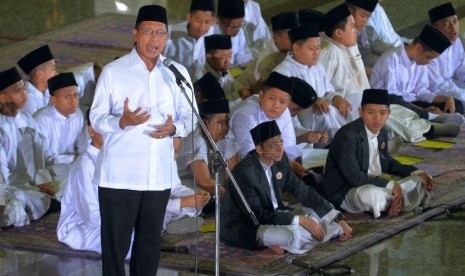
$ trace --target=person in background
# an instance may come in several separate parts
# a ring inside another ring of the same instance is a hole
[[[18,65],[29,78],[25,86],[28,97],[25,107],[23,109],[24,112],[31,116],[39,109],[48,105],[50,96],[48,89],[48,79],[56,75],[57,73],[54,57],[48,45],[44,45],[30,52],[21,58],[17,63]]]
[[[267,43],[271,40],[271,34],[269,29],[262,15],[260,5],[258,2],[251,0],[243,0],[245,8],[244,23],[244,29],[246,36],[248,45],[251,51],[252,56],[256,56],[263,50],[267,47]]]
[[[283,254],[285,250],[293,254],[302,254],[310,250],[317,245],[336,237],[343,241],[350,238],[352,234],[352,229],[344,220],[344,216],[314,190],[297,177],[292,170],[284,150],[283,137],[275,120],[260,123],[249,131],[255,145],[255,149],[249,152],[246,156],[232,172],[251,210],[257,217],[259,225],[254,225],[245,209],[235,189],[229,189],[221,206],[221,240],[228,245],[241,248],[252,249],[267,247],[276,254]],[[291,194],[304,206],[300,209],[292,210],[284,205],[282,198],[284,191]]]
[[[194,77],[197,73],[205,65],[204,37],[213,34],[213,25],[215,22],[215,5],[214,0],[192,0],[191,3],[189,12],[186,17],[186,21],[179,23],[170,25],[168,29],[169,31],[169,39],[166,44],[163,54],[172,59],[185,66],[191,77]]]
[[[178,176],[172,141],[173,137],[185,137],[191,132],[196,123],[188,100],[195,102],[192,98],[186,99],[176,81],[175,74],[162,64],[165,57],[161,54],[168,38],[166,9],[157,5],[148,5],[140,7],[132,33],[136,43],[131,52],[111,62],[104,67],[97,83],[96,91],[90,114],[91,126],[103,135],[104,141],[97,160],[93,183],[99,186],[99,200],[101,221],[102,259],[103,275],[124,275],[124,260],[132,243],[130,273],[134,275],[156,275],[160,256],[160,236],[163,226],[164,216],[172,185]],[[186,68],[174,61],[174,65],[190,84],[190,79]],[[131,244],[131,236],[134,230],[134,239]]]

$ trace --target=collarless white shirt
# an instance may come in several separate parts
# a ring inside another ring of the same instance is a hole
[[[365,126],[366,131],[368,140],[369,150],[369,162],[368,173],[369,175],[378,176],[382,174],[381,164],[380,161],[380,156],[378,144],[378,139],[377,137],[379,133],[376,133],[376,134],[372,132]]]
[[[94,101],[91,109],[90,118],[93,128],[104,136],[104,144],[98,158],[93,182],[102,187],[143,191],[148,190],[163,190],[171,188],[172,183],[178,178],[174,157],[172,137],[167,137],[160,139],[154,139],[150,135],[156,125],[163,124],[167,119],[167,115],[172,115],[176,132],[173,136],[184,137],[191,132],[197,121],[186,98],[177,84],[174,74],[162,64],[165,57],[160,55],[154,68],[150,72],[134,47],[130,53],[110,63],[104,67],[98,81]],[[152,117],[146,122],[136,126],[129,126],[122,130],[118,124],[123,113],[124,101],[128,98],[129,109],[134,110],[139,107],[144,111],[148,111]],[[173,63],[190,84],[190,78],[186,69],[181,64]],[[186,93],[196,108],[195,98],[193,100],[191,93]]]
[[[36,88],[30,81],[26,81],[25,88],[27,94],[27,98],[26,102],[25,107],[21,109],[21,111],[31,116],[33,116],[36,111],[48,105],[49,104],[50,96],[49,91],[47,88],[44,94]]]
[[[271,199],[274,209],[275,211],[278,207],[278,203],[275,192],[273,187],[272,171],[271,169],[272,165],[268,165],[259,160],[262,167],[266,176],[270,191]]]

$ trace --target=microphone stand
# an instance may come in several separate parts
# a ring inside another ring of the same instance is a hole
[[[208,131],[192,101],[190,99],[180,79],[176,78],[176,82],[185,97],[197,119],[202,130],[210,145],[214,152],[213,155],[213,161],[212,165],[215,176],[215,180],[216,184],[215,189],[215,275],[219,276],[220,252],[219,246],[220,236],[220,192],[219,173],[223,168],[228,175],[230,180],[240,199],[243,205],[247,211],[255,226],[259,224],[259,223],[255,215],[248,204],[239,187],[226,162],[224,157]]]

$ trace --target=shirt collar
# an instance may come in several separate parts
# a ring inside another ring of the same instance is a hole
[[[377,137],[379,133],[378,131],[378,133],[374,133],[369,130],[366,126],[365,124],[364,126],[365,128],[367,133],[367,137],[371,140]]]
[[[409,66],[411,66],[415,63],[413,59],[412,61],[408,56],[406,51],[404,45],[399,46],[401,47],[401,58],[403,63]]]
[[[293,54],[292,52],[288,52],[288,53],[285,59],[289,62],[295,66],[300,70],[308,70],[306,69],[313,67],[311,66],[305,65],[298,62],[294,59]]]

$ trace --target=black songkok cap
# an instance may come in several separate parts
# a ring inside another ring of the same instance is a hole
[[[202,11],[211,11],[213,14],[215,11],[215,5],[214,0],[192,0],[190,8],[190,12],[199,10]]]
[[[167,25],[168,25],[167,14],[167,12],[165,8],[161,6],[157,5],[146,5],[144,6],[143,6],[139,9],[136,21],[136,25],[143,21],[154,21],[161,22]]]
[[[305,81],[299,78],[295,77],[291,77],[292,80],[293,78],[294,85],[294,89],[292,95],[292,101],[300,107],[304,109],[310,107],[317,99],[317,94],[313,87],[310,85]]]
[[[429,10],[428,15],[429,13],[430,22],[433,23],[441,19],[451,16],[456,15],[456,12],[453,6],[450,2],[443,4],[433,8]]]
[[[271,18],[271,20],[272,30],[275,31],[289,29],[293,28],[299,25],[299,24],[296,13],[294,12],[285,12],[276,15]]]
[[[19,73],[15,67],[10,68],[10,69],[0,72],[0,91],[1,91],[13,84],[21,80],[23,80],[22,79]]]
[[[318,24],[320,32],[324,31],[323,23],[324,13],[321,12],[316,10],[310,9],[302,9],[298,11],[298,17],[300,25],[308,24],[310,23],[314,23]]]
[[[273,71],[269,76],[266,81],[265,80],[264,86],[271,87],[273,87],[281,90],[290,94],[292,94],[292,93],[294,89],[294,83],[292,79],[277,72]]]
[[[28,75],[31,71],[39,65],[40,65],[55,58],[53,56],[48,45],[44,45],[34,50],[27,54],[18,61],[17,63],[24,72],[24,73]]]
[[[420,34],[419,39],[433,50],[438,53],[440,54],[450,46],[451,44],[450,40],[438,30],[430,25],[425,25],[425,26]]]
[[[346,0],[346,3],[348,3],[363,9],[370,12],[373,12],[376,7],[377,3],[378,5],[378,0]]]
[[[243,18],[245,15],[245,8],[243,0],[219,0],[218,3],[218,9],[217,13],[219,17],[233,19],[239,18]]]
[[[209,72],[208,72],[198,80],[194,83],[194,89],[202,94],[203,97],[208,100],[217,99],[226,99],[226,97],[224,91],[216,78]]]
[[[214,49],[231,49],[232,47],[231,37],[227,35],[215,34],[211,35],[204,38],[205,50]]]
[[[275,120],[264,122],[251,129],[250,132],[251,135],[255,145],[257,145],[261,142],[265,141],[276,136],[281,135],[280,129],[279,128]]]
[[[330,10],[329,12],[325,14],[323,22],[324,27],[325,31],[326,32],[330,31],[333,27],[351,15],[351,14],[346,4],[342,4]]]
[[[302,25],[292,28],[288,33],[292,44],[299,40],[308,39],[306,38],[315,37],[319,37],[319,29],[318,24],[314,23],[310,23],[308,24]]]
[[[229,101],[226,99],[211,99],[213,100],[208,100],[200,103],[198,104],[199,114],[207,115],[210,114],[228,113],[230,112],[229,107]]]
[[[377,104],[390,106],[388,91],[383,89],[364,89],[361,104],[362,106],[366,104]]]
[[[77,83],[74,77],[73,73],[69,72],[65,73],[61,73],[53,77],[48,80],[48,88],[51,96],[52,95],[53,95],[56,90],[67,87],[72,86],[77,86]]]

